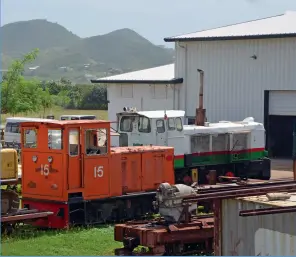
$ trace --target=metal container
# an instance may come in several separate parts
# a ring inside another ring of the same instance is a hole
[[[296,212],[288,213],[272,214],[257,216],[242,217],[238,215],[240,211],[245,210],[281,207],[296,206],[296,195],[294,192],[290,198],[284,201],[269,201],[265,195],[261,196],[247,197],[235,199],[222,200],[222,219],[221,223],[222,227],[221,238],[221,254],[224,256],[294,256],[296,255]]]

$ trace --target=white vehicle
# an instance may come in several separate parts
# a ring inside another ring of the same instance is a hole
[[[184,179],[189,180],[190,184],[197,170],[216,170],[219,175],[228,176],[234,176],[266,179],[270,179],[270,159],[266,158],[267,153],[265,150],[265,130],[263,124],[254,121],[252,117],[247,118],[242,121],[233,122],[229,121],[222,121],[215,123],[205,122],[205,126],[187,125],[184,124],[185,116],[185,112],[181,110],[173,110],[145,111],[127,110],[125,107],[124,111],[117,114],[118,130],[120,134],[119,141],[120,146],[147,145],[174,146],[174,164],[176,181],[181,184]]]
[[[48,121],[52,122],[52,119],[31,118],[17,117],[11,117],[6,119],[5,131],[4,136],[4,143],[5,147],[14,147],[20,148],[21,139],[20,136],[20,123],[25,122],[44,121]],[[27,137],[31,141],[33,142],[35,137],[35,133],[31,130]]]
[[[111,147],[119,147],[119,139],[120,135],[121,134],[117,133],[115,129],[111,128],[110,136],[111,138]]]
[[[96,118],[96,116],[94,115],[62,115],[60,118],[60,120],[95,120]]]

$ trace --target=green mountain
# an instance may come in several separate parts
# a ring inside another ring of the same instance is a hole
[[[138,70],[168,64],[173,62],[174,54],[174,50],[155,45],[134,31],[129,29],[120,29],[107,34],[86,38],[81,38],[69,31],[61,25],[43,20],[31,20],[7,24],[0,28],[2,47],[2,69],[7,69],[8,65],[14,58],[18,58],[35,48],[39,48],[40,52],[36,61],[26,68],[25,76],[35,76],[41,79],[57,79],[61,77],[68,78],[78,83],[87,83],[91,77],[98,77],[107,76],[124,72]]]

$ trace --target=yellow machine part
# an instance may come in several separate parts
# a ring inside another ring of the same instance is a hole
[[[1,153],[0,157],[1,163],[1,182],[2,180],[13,179],[18,179],[18,158],[17,151],[14,149],[1,149]]]
[[[198,169],[196,168],[197,169],[193,169],[191,170],[192,178],[192,182],[198,182]]]

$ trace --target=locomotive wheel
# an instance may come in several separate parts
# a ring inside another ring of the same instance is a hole
[[[19,208],[20,202],[20,200],[18,195],[15,191],[11,190],[9,190],[1,189],[1,214],[11,214],[17,212]]]

